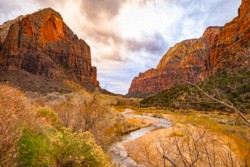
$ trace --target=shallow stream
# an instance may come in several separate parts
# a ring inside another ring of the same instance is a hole
[[[123,145],[123,143],[125,143],[129,141],[134,140],[143,136],[148,133],[160,128],[167,128],[171,126],[171,123],[168,121],[162,118],[157,118],[150,116],[142,116],[134,114],[132,114],[133,110],[127,109],[121,114],[123,114],[125,118],[129,118],[146,119],[154,120],[157,122],[152,124],[151,124],[148,126],[134,131],[126,135],[119,141],[111,145],[109,152],[112,158],[113,163],[117,166],[122,167],[143,167],[139,165],[132,159],[132,158],[128,156],[127,152]]]

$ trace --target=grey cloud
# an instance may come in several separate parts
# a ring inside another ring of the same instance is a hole
[[[3,14],[7,14],[12,11],[14,11],[18,9],[21,9],[14,3],[8,2],[4,0],[0,0],[0,13]]]
[[[119,14],[120,9],[122,8],[125,3],[135,1],[131,0],[82,0],[80,6],[83,14],[93,21],[95,22],[99,22],[104,20],[102,19],[108,19],[108,20],[112,19]],[[141,5],[141,6],[146,5],[150,2],[156,2],[156,0],[138,0],[135,2]]]
[[[104,21],[102,20],[103,18],[107,19],[111,19],[117,15],[118,15],[121,8],[124,3],[126,3],[127,0],[83,0],[81,3],[81,9],[84,15],[88,17],[87,18],[93,21],[97,22]]]
[[[100,26],[90,26],[88,30],[87,28],[88,34],[89,35],[93,38],[98,42],[100,42],[107,45],[110,45],[110,42],[113,41],[114,43],[118,43],[118,44],[122,42],[122,38],[119,36],[118,32],[116,32],[110,28],[111,29],[104,29],[101,24]]]
[[[119,48],[117,48],[115,49],[109,53],[102,53],[102,54],[97,60],[98,62],[102,62],[104,60],[102,59],[113,61],[125,62],[127,58],[122,56],[120,53],[120,52]]]
[[[11,1],[13,0],[8,1],[4,0],[0,0],[0,14],[1,12],[0,20],[0,24],[10,19],[15,19],[13,18],[18,17],[13,13],[20,13],[21,16],[21,8],[15,3]]]
[[[118,32],[115,31],[111,29],[105,29],[100,25],[101,26],[96,26],[94,27],[90,25],[87,25],[86,32],[91,39],[95,41],[95,44],[106,47],[108,46],[115,45],[115,46],[111,52],[109,53],[103,53],[95,60],[100,61],[102,61],[103,58],[108,60],[119,61],[125,61],[126,57],[124,57],[120,54],[120,50],[122,46],[124,39],[123,40],[121,36],[119,36]]]
[[[95,40],[104,45],[110,45],[111,43],[110,44],[111,40],[115,45],[116,48],[115,48],[112,53],[108,54],[102,54],[100,60],[103,58],[115,61],[124,61],[128,60],[128,57],[123,57],[120,53],[120,48],[125,47],[128,53],[131,52],[140,52],[142,51],[150,53],[148,54],[153,54],[158,56],[162,56],[165,52],[168,47],[168,42],[164,39],[162,35],[158,33],[156,33],[152,35],[147,35],[140,39],[130,39],[122,38],[117,32],[113,31],[109,31],[101,29],[97,29],[92,32],[95,33],[91,36],[95,38]]]
[[[163,52],[165,52],[167,47],[168,47],[168,42],[164,39],[162,35],[158,33],[155,33],[154,35],[146,37],[146,39],[143,39],[143,38],[139,40],[134,39],[130,39],[126,41],[126,45],[128,49],[129,50],[134,52],[145,51],[151,54],[154,54],[162,56]]]

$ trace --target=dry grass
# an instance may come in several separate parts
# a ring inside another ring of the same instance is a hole
[[[0,166],[11,166],[15,165],[13,163],[17,156],[16,151],[16,145],[19,138],[21,134],[21,126],[24,126],[28,121],[30,113],[27,111],[29,111],[26,107],[25,108],[26,100],[23,95],[22,91],[13,88],[7,85],[0,84]]]
[[[129,123],[134,124],[138,124],[139,120],[135,118],[129,118],[127,119]]]
[[[227,144],[229,140],[231,149],[239,159],[242,166],[250,166],[250,127],[244,123],[241,119],[237,119],[237,115],[235,114],[222,112],[218,111],[210,112],[199,112],[191,110],[177,110],[173,111],[149,109],[139,109],[137,113],[161,113],[165,118],[169,120],[175,125],[179,124],[188,125],[192,125],[203,129],[207,129],[210,133],[216,135],[220,141]]]
[[[201,167],[208,166],[221,166],[225,167],[230,166],[239,166],[239,162],[235,154],[230,151],[230,144],[221,142],[217,137],[212,134],[208,132],[193,126],[184,126],[180,124],[174,128],[162,129],[157,130],[150,133],[141,138],[129,142],[124,145],[128,151],[129,156],[136,160],[138,163],[148,167],[181,166]]]
[[[167,136],[170,137],[183,137],[184,136],[183,132],[179,131],[175,131],[171,133]]]
[[[115,106],[119,103],[120,105],[119,99],[120,97],[113,96],[101,94],[100,92],[91,93],[87,91],[78,85],[74,83],[64,81],[71,89],[76,91],[70,93],[64,94],[56,92],[46,94],[45,96],[41,95],[33,94],[29,94],[30,97],[32,97],[32,103],[36,106],[41,106],[45,107],[47,106],[55,110],[65,126],[72,128],[76,132],[81,130],[85,131],[89,131],[93,134],[95,138],[97,143],[104,147],[113,142],[119,139],[126,131],[127,124],[122,116],[116,112],[113,106]]]
[[[220,113],[201,114],[199,113],[190,113],[192,114],[184,115],[178,114],[174,114],[175,119],[178,120],[177,122],[185,124],[191,124],[199,127],[203,127],[208,129],[213,133],[217,135],[223,142],[227,142],[229,138],[231,141],[231,149],[239,156],[242,163],[243,164],[250,165],[250,157],[249,153],[250,149],[250,127],[246,126],[239,121],[239,125],[235,124],[235,115],[223,115]]]

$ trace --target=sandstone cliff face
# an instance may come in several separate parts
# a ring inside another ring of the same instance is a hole
[[[174,86],[186,84],[186,81],[198,83],[208,77],[213,75],[220,70],[229,69],[249,68],[250,62],[250,0],[243,0],[239,10],[239,16],[235,18],[230,22],[221,27],[208,27],[205,31],[201,38],[183,41],[177,44],[168,51],[162,58],[156,69],[151,69],[143,73],[140,73],[139,76],[134,78],[129,89],[128,95],[133,96],[137,94],[149,94],[156,93]]]
[[[72,79],[79,82],[84,85],[92,85],[99,88],[99,84],[96,78],[96,68],[91,66],[91,57],[90,48],[87,43],[77,37],[67,26],[63,21],[61,15],[52,9],[48,8],[29,15],[24,16],[8,22],[0,26],[0,39],[1,43],[0,62],[0,66],[2,70],[24,70],[35,75],[50,79],[57,80]]]

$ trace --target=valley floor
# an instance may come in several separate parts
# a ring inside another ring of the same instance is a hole
[[[237,117],[237,115],[217,111],[211,112],[183,111],[173,111],[149,109],[134,109],[133,114],[138,115],[150,116],[159,118],[163,118],[171,122],[173,126],[166,128],[158,128],[136,139],[127,141],[122,143],[127,152],[127,156],[133,159],[138,164],[134,166],[140,165],[149,167],[160,166],[250,166],[250,127]],[[147,127],[155,123],[155,120],[135,118],[126,118],[134,127],[140,128]]]

